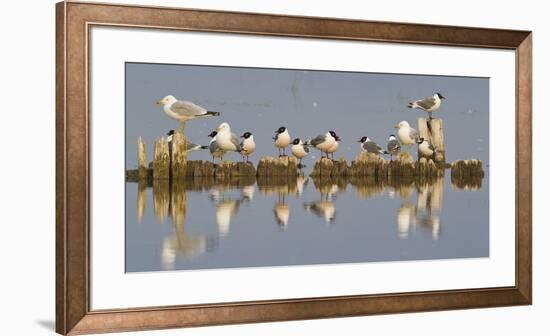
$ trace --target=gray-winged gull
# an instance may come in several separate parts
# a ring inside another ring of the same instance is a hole
[[[422,155],[422,156],[429,157],[433,157],[436,151],[436,149],[427,139],[421,138],[420,138],[417,143],[418,143],[418,147],[419,151]]]
[[[190,152],[208,148],[208,146],[199,145],[186,141],[185,144],[184,149],[186,152]],[[174,130],[170,130],[167,134],[167,140],[170,147],[172,146],[173,140],[173,139],[175,132]]]
[[[394,155],[396,155],[400,152],[401,148],[401,145],[395,136],[396,135],[391,134],[388,139],[387,148],[387,154],[391,155],[390,156],[390,160],[392,160]]]
[[[294,156],[299,159],[299,167],[303,166],[302,165],[302,159],[309,154],[309,146],[304,144],[303,143],[300,138],[297,138],[293,140],[291,148],[291,151]]]
[[[399,130],[397,134],[400,141],[402,145],[407,145],[409,146],[415,144],[418,139],[419,139],[419,135],[418,131],[411,127],[407,121],[402,121],[394,127]]]
[[[432,120],[432,112],[434,112],[440,108],[442,99],[446,99],[439,93],[435,93],[432,97],[428,97],[411,102],[408,105],[409,108],[418,108],[423,110],[429,113],[429,119]]]
[[[173,95],[168,95],[156,103],[162,105],[165,113],[170,117],[179,121],[180,121],[180,128],[177,130],[182,133],[187,121],[197,118],[212,116],[219,116],[221,112],[210,111],[189,101],[176,99]]]
[[[230,125],[226,122],[222,123],[216,130],[217,131],[216,140],[218,147],[222,150],[227,151],[240,152],[241,148],[239,138],[233,133],[231,131]]]
[[[223,157],[225,153],[225,151],[220,148],[217,144],[216,138],[217,134],[217,131],[213,131],[207,136],[212,138],[209,145],[209,150],[211,154],[212,158],[212,162],[214,162],[216,158],[220,158],[223,162]]]
[[[325,134],[318,135],[313,139],[305,143],[309,144],[318,149],[323,153],[326,153],[328,158],[329,153],[333,151],[338,146],[337,139],[340,140],[334,131],[330,131]]]
[[[363,136],[358,142],[360,143],[360,147],[362,152],[366,152],[376,154],[384,154],[383,148],[366,136]]]

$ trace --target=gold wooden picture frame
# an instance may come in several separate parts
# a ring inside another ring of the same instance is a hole
[[[522,31],[351,20],[168,8],[67,2],[61,2],[56,5],[56,164],[56,331],[61,334],[80,334],[242,323],[309,319],[365,315],[475,308],[532,304],[532,91],[532,32]],[[470,289],[289,299],[105,310],[90,310],[90,214],[89,57],[88,43],[90,30],[95,26],[110,26],[185,31],[193,31],[346,40],[514,50],[516,57],[516,84],[515,214],[515,285],[508,287],[478,288]]]

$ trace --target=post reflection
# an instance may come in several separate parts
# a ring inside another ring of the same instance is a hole
[[[159,223],[164,223],[170,217],[173,228],[173,232],[171,236],[165,237],[162,244],[160,256],[163,269],[168,270],[174,269],[177,255],[187,258],[192,258],[200,255],[211,249],[215,249],[217,242],[217,238],[206,234],[188,234],[185,229],[187,213],[187,195],[186,191],[191,185],[183,181],[155,180],[152,185],[153,189],[153,212]],[[138,191],[138,204],[146,203],[143,199],[144,195]],[[138,206],[138,219],[144,213],[144,209]]]
[[[147,185],[146,181],[142,180],[138,182],[137,203],[137,218],[138,224],[142,222],[145,212],[147,201],[147,196],[146,191]]]
[[[434,241],[440,239],[442,226],[441,214],[443,206],[445,183],[445,176],[432,179],[417,179],[413,177],[389,177],[383,180],[350,177],[336,178],[309,178],[302,175],[290,178],[286,177],[268,179],[219,181],[214,179],[174,181],[164,180],[155,180],[148,183],[140,181],[137,187],[136,211],[138,224],[142,222],[147,211],[147,188],[152,186],[152,201],[153,213],[158,223],[172,222],[172,232],[170,236],[163,238],[160,256],[164,269],[173,269],[178,257],[197,257],[218,247],[222,240],[231,234],[231,226],[240,211],[247,212],[267,201],[272,202],[270,208],[275,222],[282,231],[286,231],[292,218],[300,218],[300,213],[291,215],[292,204],[300,203],[305,214],[310,214],[327,224],[335,224],[337,217],[337,200],[351,188],[359,199],[368,202],[372,199],[384,197],[395,206],[386,207],[395,213],[395,226],[396,238],[409,239],[417,234],[428,233]],[[216,230],[211,230],[207,227],[190,232],[185,228],[189,210],[198,212],[211,211]],[[206,192],[212,207],[189,209],[188,204],[189,193],[201,194]],[[463,186],[465,190],[474,190],[478,182],[460,181],[452,185],[453,189]],[[313,180],[314,189],[308,190],[310,180]]]

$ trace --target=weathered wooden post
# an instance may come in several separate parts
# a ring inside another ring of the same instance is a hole
[[[138,176],[140,180],[144,180],[147,179],[148,172],[146,154],[146,147],[144,142],[143,141],[141,136],[139,136],[137,141],[138,157]]]
[[[169,164],[170,166],[170,159],[168,143],[166,139],[163,137],[156,140],[154,147],[153,173],[153,179],[169,179],[170,175]]]
[[[172,144],[171,157],[171,167],[170,167],[172,179],[178,179],[186,177],[187,157],[187,138],[182,133],[176,132],[173,136]]]
[[[443,120],[438,118],[428,121],[423,117],[418,118],[418,119],[418,130],[421,138],[423,138],[427,140],[435,147],[436,151],[434,161],[438,164],[445,164],[445,148],[444,129]],[[419,151],[418,155],[421,157],[422,156]]]

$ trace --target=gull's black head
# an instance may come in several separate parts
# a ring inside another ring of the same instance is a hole
[[[241,137],[242,138],[247,139],[251,136],[253,135],[249,132],[245,132]]]
[[[389,136],[390,140],[392,137],[395,138],[396,138],[394,134],[390,134]]]
[[[364,136],[359,140],[357,141],[361,143],[362,143],[366,142],[367,138],[368,137]]]
[[[446,98],[439,93],[436,93],[436,94],[440,99],[444,99]]]
[[[175,134],[175,131],[173,130],[169,130],[169,131],[166,135],[170,136]]]
[[[426,140],[422,137],[418,139],[417,142],[419,144],[421,144]]]
[[[282,126],[278,128],[275,133],[276,133],[280,134],[286,131],[286,127]]]
[[[336,139],[338,137],[335,132],[331,130],[330,132],[329,130],[329,134]]]
[[[299,138],[295,138],[292,142],[292,144],[297,145],[300,143],[300,139]]]
[[[217,131],[213,131],[207,136],[212,138],[215,137],[217,135]]]

